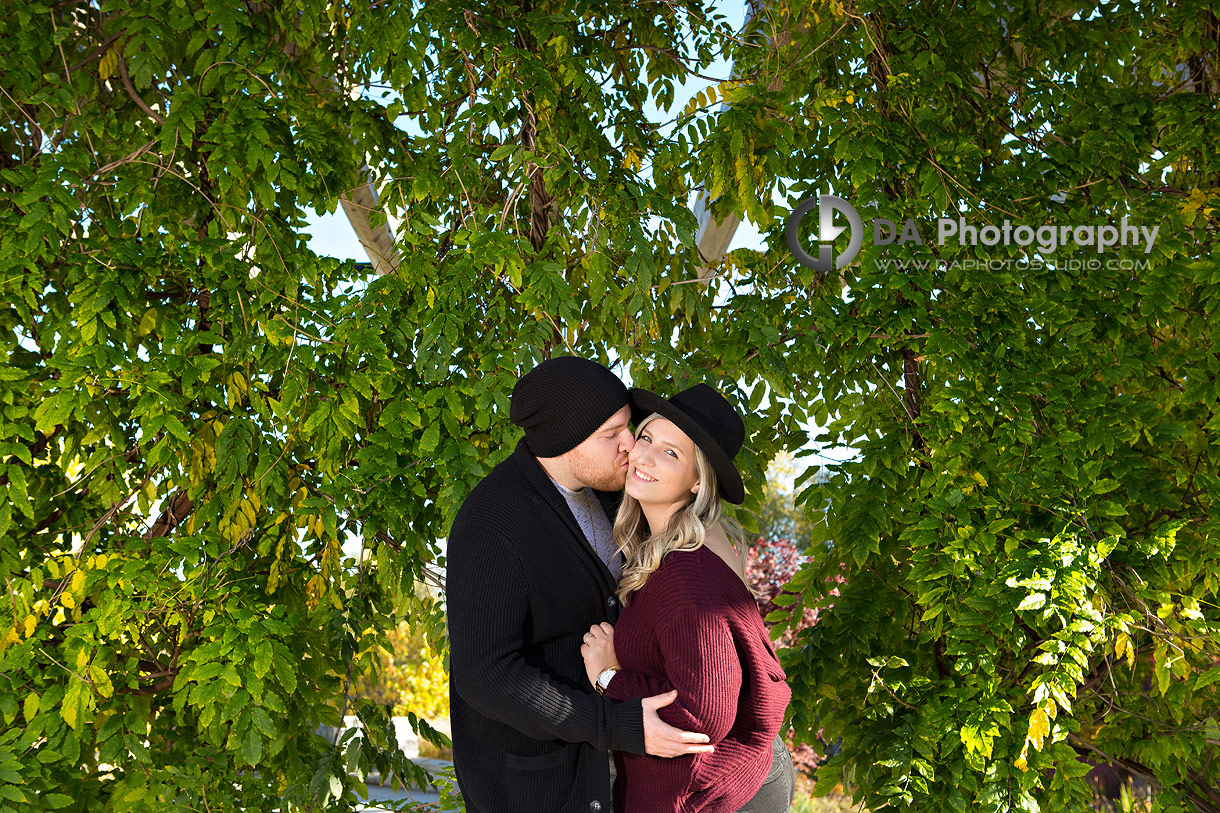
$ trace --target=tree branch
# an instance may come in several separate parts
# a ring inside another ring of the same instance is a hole
[[[165,119],[147,104],[139,94],[130,79],[124,57],[121,53],[117,53],[117,64],[120,81],[127,93],[145,113],[159,125],[164,125]]]

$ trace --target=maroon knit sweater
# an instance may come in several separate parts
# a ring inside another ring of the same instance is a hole
[[[615,629],[615,651],[622,668],[610,682],[605,694],[614,700],[625,701],[678,689],[677,700],[657,712],[664,721],[681,729],[708,734],[715,752],[667,759],[617,752],[619,776],[615,789],[615,810],[623,813],[733,813],[759,790],[771,766],[772,744],[778,734],[791,694],[754,600],[739,576],[714,552],[704,546],[697,550],[670,553],[641,589],[631,594]]]

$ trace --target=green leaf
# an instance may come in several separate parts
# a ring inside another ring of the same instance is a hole
[[[24,792],[19,788],[12,785],[0,785],[0,797],[19,803],[25,804],[28,800]]]
[[[253,728],[248,729],[242,741],[242,756],[246,763],[251,766],[257,766],[262,758],[262,741],[257,732]]]
[[[7,474],[9,478],[8,495],[10,501],[29,519],[34,519],[34,510],[27,493],[28,486],[24,468],[18,464],[9,464]]]
[[[71,728],[77,729],[81,722],[81,718],[91,705],[92,695],[84,681],[76,678],[70,678],[61,706],[61,713],[64,720]]]
[[[1023,599],[1017,607],[1017,611],[1034,610],[1043,608],[1047,602],[1047,598],[1046,593],[1036,592],[1030,594]]]
[[[12,512],[11,503],[7,501],[0,501],[0,537],[5,537],[12,524]]]
[[[277,733],[276,729],[268,714],[261,708],[256,706],[251,708],[251,718],[258,731],[268,738],[274,738]]]
[[[73,397],[68,393],[60,393],[43,399],[35,411],[34,416],[34,427],[37,432],[48,434],[58,426],[66,422],[71,415]]]
[[[164,426],[175,438],[185,443],[190,443],[190,436],[181,420],[171,414],[164,415]]]
[[[426,453],[434,452],[439,444],[440,430],[440,425],[439,421],[434,421],[428,425],[423,434],[420,444],[420,448],[421,452]]]
[[[1194,683],[1194,687],[1196,691],[1200,690],[1220,681],[1220,666],[1217,666],[1200,673],[1196,678]]]
[[[104,698],[109,698],[113,696],[114,690],[110,677],[106,669],[95,659],[89,666],[89,674],[93,681],[93,685],[98,694]]]
[[[277,654],[274,664],[276,676],[289,695],[294,693],[297,685],[297,677],[292,665],[288,661]]]
[[[253,669],[256,676],[261,679],[266,677],[271,668],[272,658],[272,646],[270,641],[263,639],[257,642],[253,648],[254,652]]]

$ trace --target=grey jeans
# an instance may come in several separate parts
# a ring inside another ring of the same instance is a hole
[[[737,813],[787,813],[794,798],[794,770],[791,756],[781,738],[777,737],[773,744],[772,766],[761,788]]]

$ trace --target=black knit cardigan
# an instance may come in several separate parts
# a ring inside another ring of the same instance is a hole
[[[608,749],[644,754],[644,735],[640,700],[614,704],[591,690],[580,655],[581,638],[592,624],[617,620],[619,609],[613,576],[593,550],[564,499],[522,440],[513,454],[477,485],[458,512],[448,540],[446,596],[451,652],[451,718],[456,776],[468,813],[610,813]],[[599,494],[610,518],[614,516],[619,494]]]

